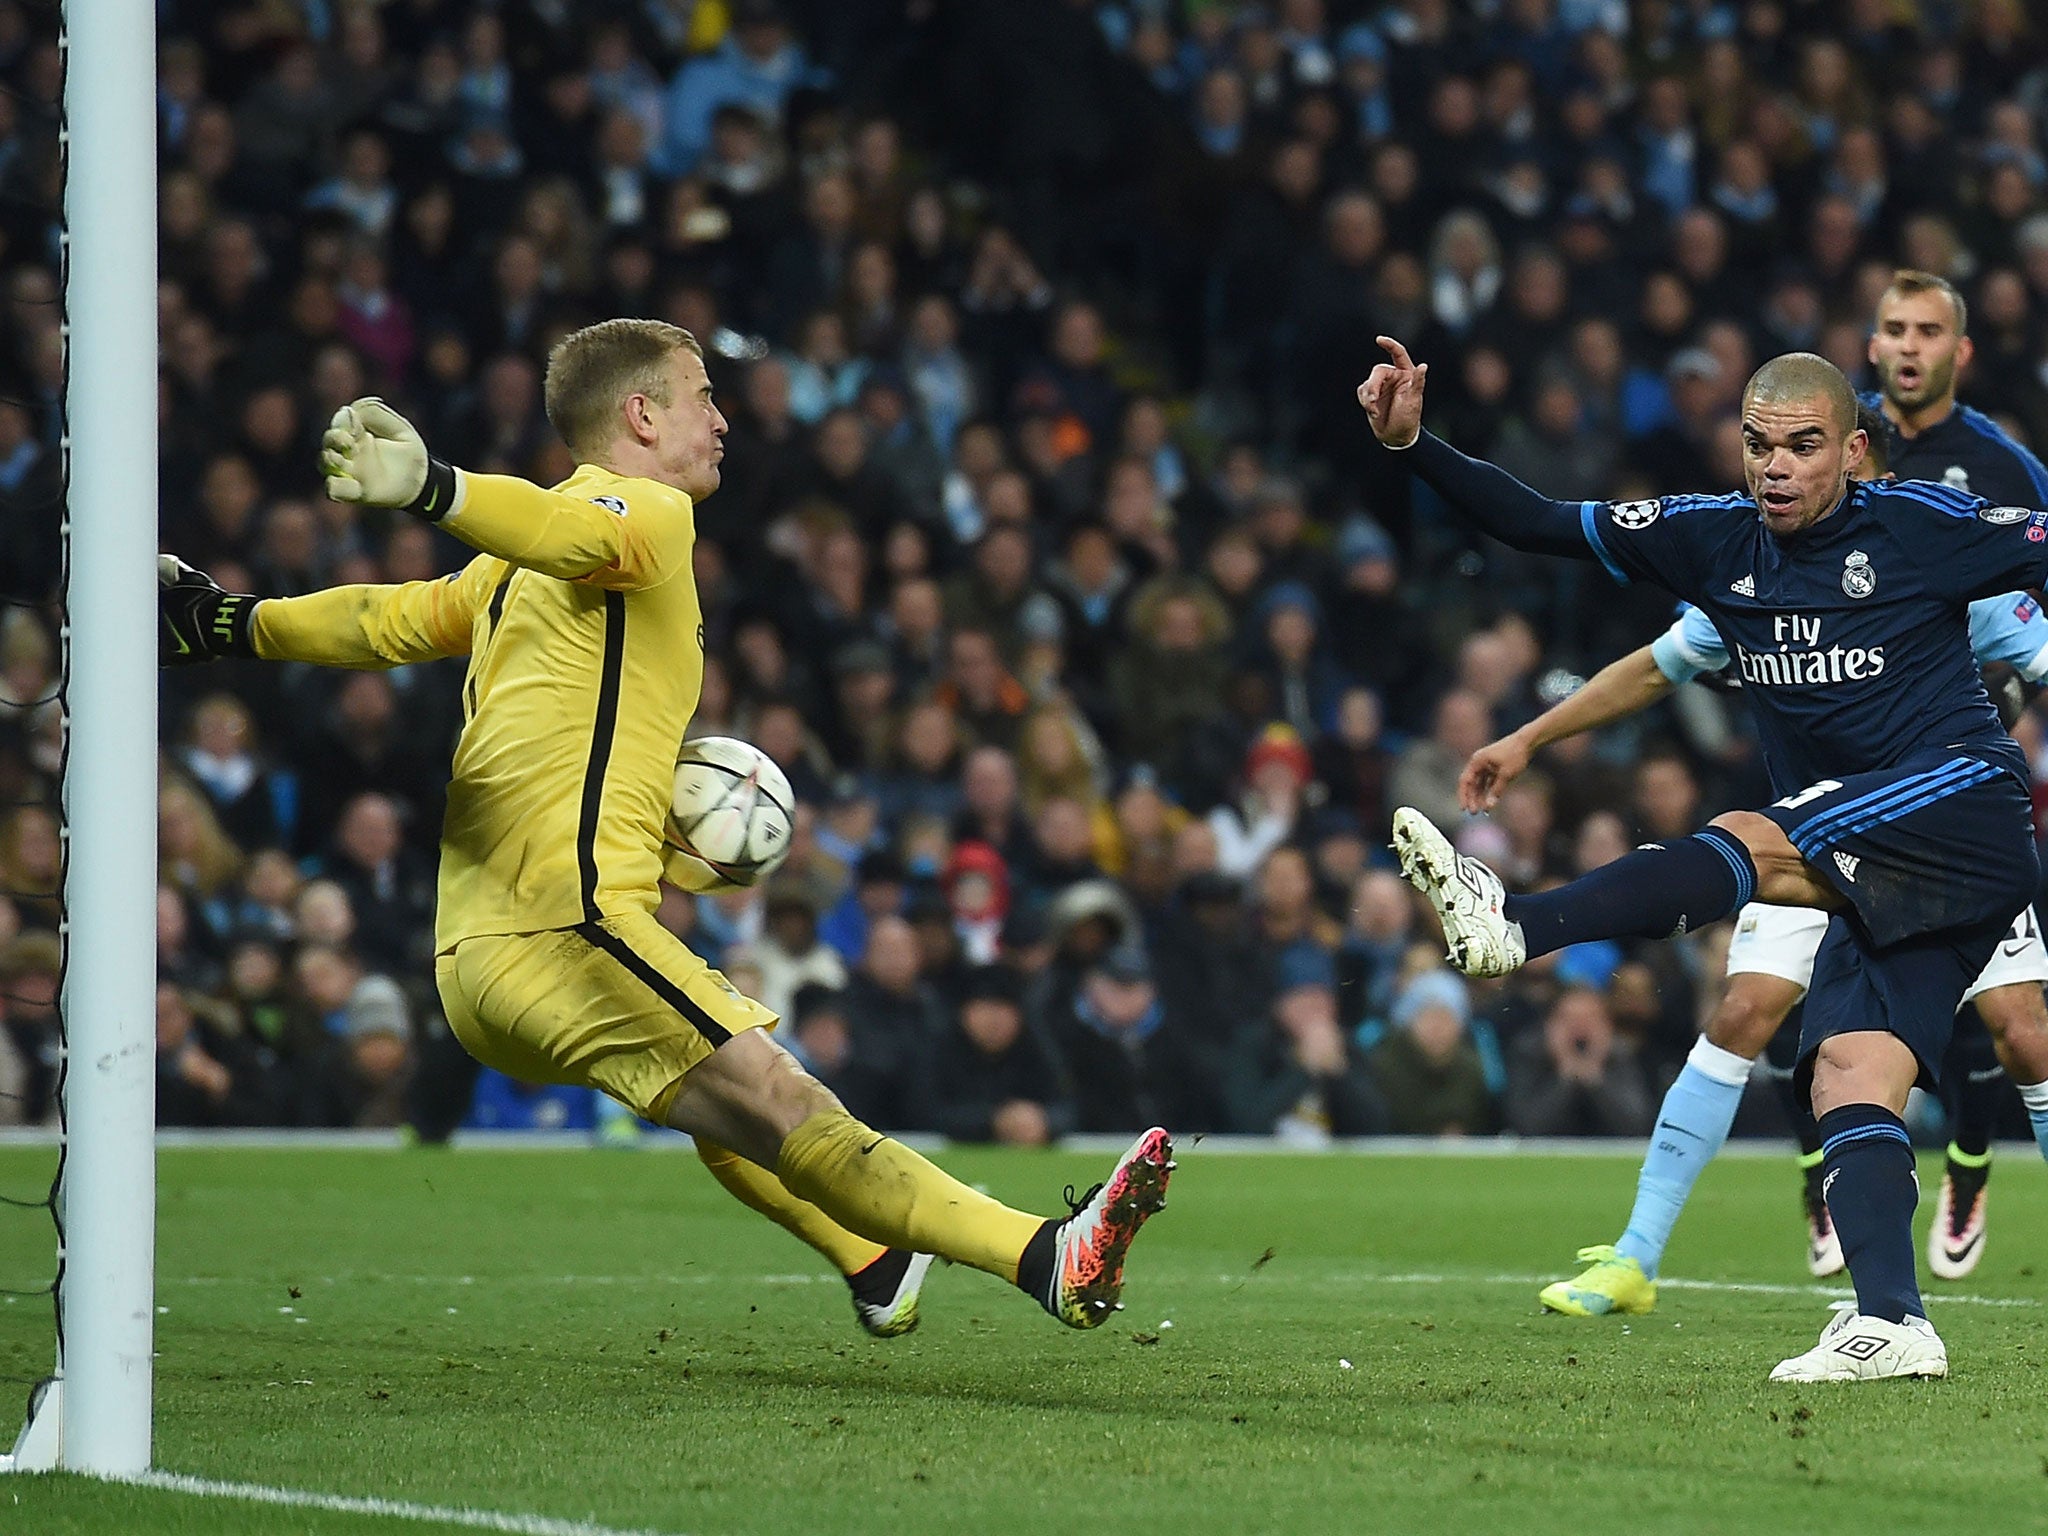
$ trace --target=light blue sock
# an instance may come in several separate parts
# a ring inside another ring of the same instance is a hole
[[[2020,1085],[2019,1090],[2029,1118],[2037,1143],[2043,1154],[2044,1159],[2048,1159],[2048,1082],[2029,1085]]]
[[[1639,1177],[1637,1192],[1626,1230],[1616,1246],[1622,1255],[1635,1258],[1648,1276],[1655,1276],[1669,1237],[1699,1175],[1724,1144],[1737,1112],[1751,1062],[1714,1045],[1703,1036],[1695,1043],[1686,1064],[1664,1098]]]

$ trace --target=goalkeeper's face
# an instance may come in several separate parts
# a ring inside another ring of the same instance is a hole
[[[664,406],[650,399],[646,406],[658,433],[653,446],[659,462],[659,478],[689,494],[695,500],[701,500],[719,488],[726,421],[715,403],[704,361],[688,348],[676,348],[669,362],[670,403]]]

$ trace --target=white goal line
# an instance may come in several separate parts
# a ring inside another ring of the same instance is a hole
[[[484,1510],[463,1506],[442,1506],[372,1497],[357,1497],[249,1483],[215,1480],[173,1473],[152,1471],[108,1481],[203,1497],[456,1526],[520,1536],[668,1536],[651,1530],[615,1528],[587,1521]]]
[[[1560,1274],[1467,1274],[1419,1272],[1388,1273],[1360,1272],[1312,1277],[1309,1283],[1397,1286],[1444,1286],[1469,1285],[1542,1287],[1560,1278]],[[1655,1284],[1661,1289],[1714,1293],[1766,1295],[1827,1300],[1852,1299],[1853,1289],[1820,1285],[1706,1280],[1659,1276]],[[2043,1302],[2029,1297],[2001,1297],[1923,1289],[1921,1298],[1929,1304],[1970,1305],[1995,1308],[2038,1308]],[[1217,1277],[1235,1283],[1245,1279],[1240,1275]]]

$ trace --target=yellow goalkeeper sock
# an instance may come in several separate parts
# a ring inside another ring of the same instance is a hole
[[[851,1233],[813,1205],[792,1194],[774,1174],[724,1148],[699,1140],[695,1146],[701,1161],[720,1184],[739,1201],[779,1225],[827,1258],[845,1277],[856,1275],[887,1251],[882,1245]]]
[[[1041,1218],[1014,1210],[967,1187],[915,1152],[836,1109],[813,1114],[784,1140],[776,1170],[784,1186],[850,1229],[889,1247],[930,1253],[1016,1282],[1020,1256],[1045,1223]]]

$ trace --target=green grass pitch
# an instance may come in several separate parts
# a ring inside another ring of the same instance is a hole
[[[1801,1532],[2041,1528],[2048,1505],[2048,1397],[2041,1299],[2048,1270],[2048,1170],[2018,1154],[2000,1159],[1984,1265],[1931,1309],[1953,1355],[1950,1381],[1789,1390],[1764,1381],[1773,1362],[1813,1342],[1825,1299],[1806,1287],[1791,1161],[1728,1159],[1707,1171],[1665,1269],[1708,1288],[1668,1288],[1648,1319],[1585,1321],[1540,1316],[1533,1282],[1565,1272],[1576,1245],[1613,1237],[1633,1186],[1633,1148],[1610,1157],[1374,1158],[1234,1154],[1183,1146],[1170,1206],[1135,1249],[1123,1315],[1094,1335],[1069,1334],[993,1279],[959,1269],[935,1273],[919,1333],[888,1344],[858,1334],[842,1288],[800,1247],[723,1196],[691,1158],[663,1153],[167,1149],[159,1160],[157,1465],[205,1477],[705,1536],[759,1533],[1220,1532]],[[421,1522],[249,1504],[55,1477],[0,1478],[0,1531],[32,1533],[420,1532]],[[1038,1210],[1107,1169],[1107,1157],[960,1151],[944,1157],[953,1171]],[[0,1376],[33,1376],[50,1350],[46,1304],[0,1305]],[[0,1285],[31,1285],[49,1273],[39,1212],[0,1214]],[[0,1189],[32,1190],[53,1154],[0,1149]]]

